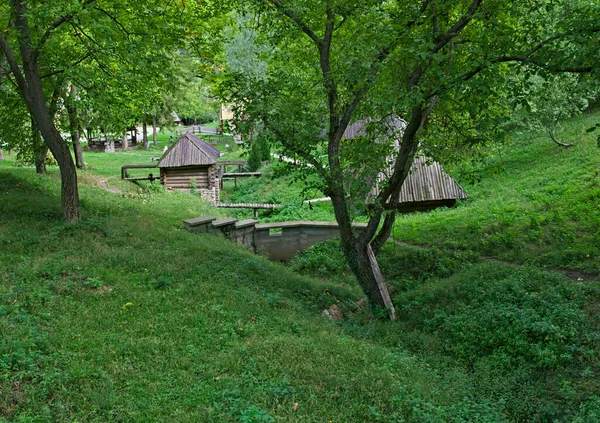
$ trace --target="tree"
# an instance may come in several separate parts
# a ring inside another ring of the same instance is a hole
[[[595,81],[590,81],[580,75],[564,74],[529,75],[517,81],[515,87],[516,95],[511,98],[515,112],[513,119],[515,123],[548,135],[553,142],[562,147],[571,147],[575,145],[562,142],[557,138],[563,129],[561,123],[567,119],[579,114],[588,108],[589,101],[595,99],[598,93]]]
[[[52,21],[38,39],[34,42],[29,22],[28,2],[13,0],[9,11],[12,18],[8,30],[0,34],[0,47],[14,77],[18,91],[24,100],[31,115],[45,142],[49,147],[60,166],[62,188],[61,192],[63,216],[67,222],[77,222],[80,217],[79,195],[77,185],[77,174],[69,150],[60,133],[56,127],[43,90],[38,58],[42,48],[54,30],[73,17],[73,12],[63,15]],[[17,45],[20,55],[14,52],[12,45]]]
[[[63,216],[67,222],[77,222],[80,217],[79,195],[77,185],[77,173],[67,144],[57,128],[50,110],[50,84],[43,84],[44,80],[52,79],[59,75],[64,82],[76,85],[80,89],[94,83],[93,78],[101,72],[108,77],[116,72],[115,63],[120,65],[120,74],[128,73],[145,82],[147,87],[155,81],[167,79],[162,74],[169,67],[162,67],[168,60],[168,55],[179,45],[185,44],[184,37],[199,17],[216,12],[211,8],[193,1],[166,4],[159,0],[120,0],[108,3],[92,0],[58,0],[50,2],[35,2],[24,0],[0,0],[0,16],[7,18],[0,29],[0,63],[6,63],[17,92],[23,100],[43,138],[59,164],[61,176]],[[143,78],[152,72],[154,78]],[[123,127],[117,132],[122,135]]]
[[[466,126],[469,141],[477,142],[495,131],[489,125],[497,116],[493,100],[498,94],[494,89],[507,73],[516,71],[515,62],[574,70],[589,69],[593,59],[590,52],[577,63],[553,52],[557,46],[572,52],[579,49],[595,30],[591,25],[578,23],[584,2],[514,2],[473,0],[469,2],[428,0],[418,2],[270,0],[256,3],[251,11],[261,21],[254,24],[255,42],[271,45],[271,54],[259,58],[268,65],[264,85],[249,90],[243,73],[233,71],[220,84],[224,97],[238,105],[238,116],[259,121],[277,137],[283,152],[297,155],[320,176],[324,193],[331,198],[346,260],[372,304],[387,307],[394,319],[394,308],[374,258],[392,231],[401,187],[420,146],[441,141],[438,136],[449,131],[460,134]],[[360,234],[353,231],[351,205],[357,193],[351,192],[352,180],[359,172],[376,175],[391,157],[391,172],[371,201],[367,229]],[[344,142],[344,133],[350,123],[366,119],[370,121],[367,138],[373,140],[390,134],[384,123],[393,115],[401,116],[407,123],[402,131],[395,131],[400,149],[394,154],[390,145],[372,143],[357,154],[351,143]],[[445,127],[440,125],[443,121],[452,122]]]

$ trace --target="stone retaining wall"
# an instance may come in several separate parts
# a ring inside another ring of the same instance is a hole
[[[192,219],[184,220],[186,229],[193,232],[202,232],[222,235],[231,240],[250,249],[256,253],[265,253],[271,260],[280,261],[287,261],[299,252],[304,250],[317,243],[339,236],[339,228],[336,222],[325,222],[299,221],[259,224],[257,220],[252,219],[240,221],[234,218],[228,218],[218,219],[209,215]],[[358,232],[364,231],[366,224],[354,224],[354,229]]]

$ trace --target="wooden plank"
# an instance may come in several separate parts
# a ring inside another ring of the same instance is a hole
[[[381,297],[382,297],[385,306],[389,311],[389,316],[390,320],[395,321],[396,317],[395,309],[390,296],[373,251],[370,244],[367,247],[367,253],[373,275],[377,283]]]
[[[239,177],[249,177],[253,176],[255,177],[262,176],[264,172],[231,172],[229,173],[223,173],[222,178],[226,179],[230,178]]]
[[[215,206],[222,208],[242,208],[265,209],[273,209],[278,208],[283,206],[279,204],[259,203],[220,203]]]

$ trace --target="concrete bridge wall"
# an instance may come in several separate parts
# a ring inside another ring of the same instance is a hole
[[[299,252],[304,250],[317,243],[339,236],[339,226],[334,222],[297,221],[260,224],[254,219],[240,221],[233,218],[218,219],[210,216],[197,217],[199,218],[189,219],[184,221],[186,229],[193,232],[200,232],[224,235],[228,239],[246,247],[257,253],[265,253],[271,260],[280,261],[287,261]],[[364,231],[366,224],[354,224],[355,231]]]

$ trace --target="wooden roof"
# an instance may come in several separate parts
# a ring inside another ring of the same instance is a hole
[[[220,152],[214,147],[200,139],[190,132],[186,132],[181,138],[164,153],[158,163],[159,168],[188,166],[201,165],[215,165],[217,160],[220,156]]]
[[[410,172],[406,178],[401,189],[400,194],[399,204],[408,203],[449,200],[466,199],[467,195],[461,187],[453,178],[449,176],[438,162],[432,161],[426,157],[418,157],[414,161]],[[371,191],[371,195],[376,196],[379,192],[379,182],[388,178],[392,172],[391,166],[385,171],[379,173],[377,186]]]

